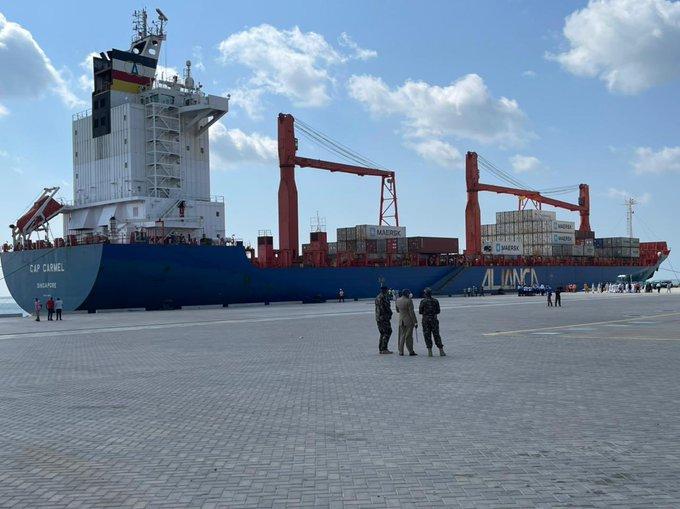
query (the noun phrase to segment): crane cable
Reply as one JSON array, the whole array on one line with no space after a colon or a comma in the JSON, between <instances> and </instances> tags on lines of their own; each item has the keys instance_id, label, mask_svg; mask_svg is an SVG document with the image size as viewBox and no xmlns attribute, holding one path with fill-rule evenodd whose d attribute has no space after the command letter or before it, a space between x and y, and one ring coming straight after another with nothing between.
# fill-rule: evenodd
<instances>
[{"instance_id":1,"label":"crane cable","mask_svg":"<svg viewBox=\"0 0 680 509\"><path fill-rule=\"evenodd\" d=\"M298 129L306 139L312 141L317 145L343 158L361 166L384 169L381 165L331 138L331 137L312 127L296 117L295 122Z\"/></svg>"},{"instance_id":2,"label":"crane cable","mask_svg":"<svg viewBox=\"0 0 680 509\"><path fill-rule=\"evenodd\" d=\"M511 185L520 189L525 189L529 191L537 192L543 195L553 195L553 196L571 193L579 187L578 185L561 186L552 188L540 189L533 188L519 179L513 176L507 171L501 169L488 160L478 154L478 163L481 168L491 173L501 180Z\"/></svg>"}]
</instances>

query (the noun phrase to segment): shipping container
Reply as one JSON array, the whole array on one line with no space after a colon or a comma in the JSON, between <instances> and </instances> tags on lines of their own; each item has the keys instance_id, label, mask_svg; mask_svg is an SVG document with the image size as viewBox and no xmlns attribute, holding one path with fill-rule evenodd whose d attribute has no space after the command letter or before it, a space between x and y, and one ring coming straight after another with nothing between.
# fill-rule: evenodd
<instances>
[{"instance_id":1,"label":"shipping container","mask_svg":"<svg viewBox=\"0 0 680 509\"><path fill-rule=\"evenodd\" d=\"M569 245L573 245L575 242L575 238L574 234L564 233L551 233L551 244Z\"/></svg>"},{"instance_id":2,"label":"shipping container","mask_svg":"<svg viewBox=\"0 0 680 509\"><path fill-rule=\"evenodd\" d=\"M552 232L567 233L574 233L575 229L575 223L568 221L561 221L555 220L550 223Z\"/></svg>"},{"instance_id":3,"label":"shipping container","mask_svg":"<svg viewBox=\"0 0 680 509\"><path fill-rule=\"evenodd\" d=\"M521 242L494 242L496 243L488 244L483 246L483 252L486 254L498 255L511 256L519 256L523 254L523 246Z\"/></svg>"},{"instance_id":4,"label":"shipping container","mask_svg":"<svg viewBox=\"0 0 680 509\"><path fill-rule=\"evenodd\" d=\"M452 253L459 253L459 244L457 238L435 237L409 237L407 240L408 252L415 253L429 254Z\"/></svg>"},{"instance_id":5,"label":"shipping container","mask_svg":"<svg viewBox=\"0 0 680 509\"><path fill-rule=\"evenodd\" d=\"M355 228L357 240L375 239L382 238L406 238L406 227L396 227L380 225L357 225Z\"/></svg>"},{"instance_id":6,"label":"shipping container","mask_svg":"<svg viewBox=\"0 0 680 509\"><path fill-rule=\"evenodd\" d=\"M594 245L590 244L584 244L583 247L583 252L584 256L588 256L591 257L595 256L595 249Z\"/></svg>"},{"instance_id":7,"label":"shipping container","mask_svg":"<svg viewBox=\"0 0 680 509\"><path fill-rule=\"evenodd\" d=\"M338 243L336 242L329 242L328 245L328 251L329 255L333 255L337 254L338 251L337 246L338 248Z\"/></svg>"}]
</instances>

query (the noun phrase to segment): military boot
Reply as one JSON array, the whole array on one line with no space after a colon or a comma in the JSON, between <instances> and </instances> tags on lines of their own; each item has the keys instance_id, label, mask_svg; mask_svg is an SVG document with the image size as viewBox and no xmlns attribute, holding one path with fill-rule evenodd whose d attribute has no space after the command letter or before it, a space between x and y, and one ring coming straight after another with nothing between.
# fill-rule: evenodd
<instances>
[{"instance_id":1,"label":"military boot","mask_svg":"<svg viewBox=\"0 0 680 509\"><path fill-rule=\"evenodd\" d=\"M428 357L433 357L432 348L428 348Z\"/></svg>"},{"instance_id":2,"label":"military boot","mask_svg":"<svg viewBox=\"0 0 680 509\"><path fill-rule=\"evenodd\" d=\"M443 348L439 348L440 356L446 356L446 355Z\"/></svg>"}]
</instances>

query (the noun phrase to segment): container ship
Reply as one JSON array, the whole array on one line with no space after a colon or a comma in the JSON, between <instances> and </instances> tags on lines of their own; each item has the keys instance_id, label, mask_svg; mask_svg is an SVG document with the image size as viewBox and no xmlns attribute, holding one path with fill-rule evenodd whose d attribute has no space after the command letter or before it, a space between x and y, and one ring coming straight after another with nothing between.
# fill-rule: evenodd
<instances>
[{"instance_id":1,"label":"container ship","mask_svg":"<svg viewBox=\"0 0 680 509\"><path fill-rule=\"evenodd\" d=\"M206 94L193 77L189 60L181 76L160 77L156 67L166 35L167 18L159 9L157 19L149 23L145 9L134 14L134 37L128 50L105 51L93 58L94 86L91 109L73 116L73 199L69 202L58 201L56 188L48 188L11 227L12 242L4 245L0 256L5 280L14 300L29 313L35 298L61 297L65 310L93 312L106 309L173 309L185 306L287 301L317 302L335 298L341 288L348 299L373 297L381 285L409 289L416 295L429 286L435 294L454 295L473 287L489 292L514 290L518 285L546 284L554 287L616 281L620 277L635 281L648 279L670 253L665 241L643 242L631 237L597 238L590 226L589 186L580 184L577 204L561 201L539 191L480 183L480 169L489 163L472 151L466 155L467 206L465 211L466 245L461 254L456 238L409 236L399 221L395 172L362 164L352 165L298 156L297 128L321 142L329 139L287 113L277 116L280 181L278 196L278 249L269 230L260 232L253 248L225 234L225 199L211 195L208 129L229 112L229 97ZM332 242L323 227L313 228L308 242L300 245L295 167L374 177L380 181L380 211L377 223L338 228ZM516 195L518 210L497 213L495 225L482 225L478 196L481 191ZM558 220L555 211L543 210L544 205L580 214L580 224ZM63 219L63 238L51 237L50 220Z\"/></svg>"}]
</instances>

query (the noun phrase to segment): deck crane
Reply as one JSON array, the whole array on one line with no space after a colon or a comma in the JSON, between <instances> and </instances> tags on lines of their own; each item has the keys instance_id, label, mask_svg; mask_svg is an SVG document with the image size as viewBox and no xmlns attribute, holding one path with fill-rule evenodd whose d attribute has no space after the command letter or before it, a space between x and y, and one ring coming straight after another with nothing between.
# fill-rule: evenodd
<instances>
[{"instance_id":1,"label":"deck crane","mask_svg":"<svg viewBox=\"0 0 680 509\"><path fill-rule=\"evenodd\" d=\"M538 191L506 187L480 183L480 176L478 164L478 155L474 152L466 152L466 168L467 202L465 214L466 220L466 244L465 255L482 255L481 234L481 215L478 197L479 191L485 191L518 196L521 199L528 199L540 204L544 204L580 213L580 224L578 232L583 238L593 237L589 220L590 211L589 188L588 184L580 184L578 204L574 204L544 196Z\"/></svg>"},{"instance_id":2,"label":"deck crane","mask_svg":"<svg viewBox=\"0 0 680 509\"><path fill-rule=\"evenodd\" d=\"M361 176L375 176L381 178L381 191L379 217L379 224L387 226L399 226L395 172L393 171L302 157L297 155L297 140L295 136L295 120L292 115L280 113L278 117L278 147L281 179L278 194L279 232L279 256L283 265L290 265L298 256L299 237L298 226L298 205L297 188L295 182L295 166L326 170L332 172L346 173Z\"/></svg>"}]
</instances>

